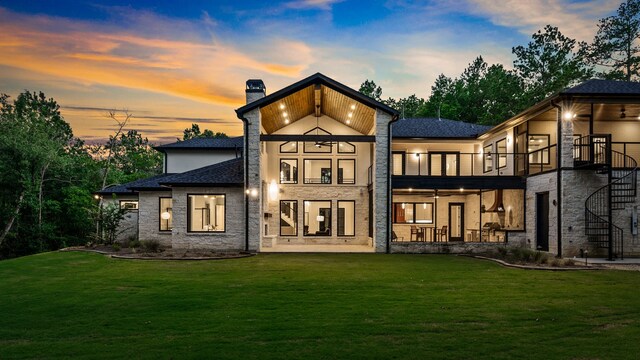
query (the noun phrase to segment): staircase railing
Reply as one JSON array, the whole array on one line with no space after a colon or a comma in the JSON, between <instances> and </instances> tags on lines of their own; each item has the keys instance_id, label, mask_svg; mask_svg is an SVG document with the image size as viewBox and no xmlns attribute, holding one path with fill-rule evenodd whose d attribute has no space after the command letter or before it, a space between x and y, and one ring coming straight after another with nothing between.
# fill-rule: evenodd
<instances>
[{"instance_id":1,"label":"staircase railing","mask_svg":"<svg viewBox=\"0 0 640 360\"><path fill-rule=\"evenodd\" d=\"M588 241L600 248L606 248L608 252L608 257L611 261L616 257L624 258L623 229L613 224L613 210L624 209L624 204L634 202L637 191L637 164L636 160L627 155L611 149L610 135L591 135L574 140L574 162L579 166L597 165L596 172L608 175L608 183L595 191L585 200L585 233L588 237Z\"/></svg>"}]
</instances>

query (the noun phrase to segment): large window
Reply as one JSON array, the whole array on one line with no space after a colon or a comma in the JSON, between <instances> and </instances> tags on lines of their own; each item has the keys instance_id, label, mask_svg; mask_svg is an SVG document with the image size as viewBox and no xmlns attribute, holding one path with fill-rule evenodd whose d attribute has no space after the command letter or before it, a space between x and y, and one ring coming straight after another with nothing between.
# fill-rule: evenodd
<instances>
[{"instance_id":1,"label":"large window","mask_svg":"<svg viewBox=\"0 0 640 360\"><path fill-rule=\"evenodd\" d=\"M283 153L297 153L298 151L298 146L296 141L290 141L288 142L282 143L280 146L280 152Z\"/></svg>"},{"instance_id":2,"label":"large window","mask_svg":"<svg viewBox=\"0 0 640 360\"><path fill-rule=\"evenodd\" d=\"M280 200L280 236L297 236L298 230L298 202L294 200Z\"/></svg>"},{"instance_id":3,"label":"large window","mask_svg":"<svg viewBox=\"0 0 640 360\"><path fill-rule=\"evenodd\" d=\"M393 223L407 223L430 224L434 223L433 214L433 208L434 204L431 202L417 202L415 203L411 202L407 202L403 203L393 203Z\"/></svg>"},{"instance_id":4,"label":"large window","mask_svg":"<svg viewBox=\"0 0 640 360\"><path fill-rule=\"evenodd\" d=\"M159 200L159 212L160 224L159 231L172 231L172 222L173 218L172 209L172 198L168 197L161 197Z\"/></svg>"},{"instance_id":5,"label":"large window","mask_svg":"<svg viewBox=\"0 0 640 360\"><path fill-rule=\"evenodd\" d=\"M401 152L393 152L392 155L392 175L404 175L404 163L405 153Z\"/></svg>"},{"instance_id":6,"label":"large window","mask_svg":"<svg viewBox=\"0 0 640 360\"><path fill-rule=\"evenodd\" d=\"M353 154L356 152L356 148L355 145L349 142L339 142L338 145L338 153L346 153Z\"/></svg>"},{"instance_id":7,"label":"large window","mask_svg":"<svg viewBox=\"0 0 640 360\"><path fill-rule=\"evenodd\" d=\"M338 159L338 184L355 184L355 159Z\"/></svg>"},{"instance_id":8,"label":"large window","mask_svg":"<svg viewBox=\"0 0 640 360\"><path fill-rule=\"evenodd\" d=\"M338 236L355 236L355 201L338 201L338 222L337 224Z\"/></svg>"},{"instance_id":9,"label":"large window","mask_svg":"<svg viewBox=\"0 0 640 360\"><path fill-rule=\"evenodd\" d=\"M298 184L298 159L280 159L280 184Z\"/></svg>"},{"instance_id":10,"label":"large window","mask_svg":"<svg viewBox=\"0 0 640 360\"><path fill-rule=\"evenodd\" d=\"M331 201L304 201L304 236L331 236L331 221L332 205Z\"/></svg>"},{"instance_id":11,"label":"large window","mask_svg":"<svg viewBox=\"0 0 640 360\"><path fill-rule=\"evenodd\" d=\"M507 166L507 143L506 139L502 139L496 142L496 147L497 147L496 151L498 155L498 164L497 168L499 169L503 168Z\"/></svg>"},{"instance_id":12,"label":"large window","mask_svg":"<svg viewBox=\"0 0 640 360\"><path fill-rule=\"evenodd\" d=\"M459 153L439 153L435 152L429 154L431 164L430 171L431 171L430 176L455 176L459 175Z\"/></svg>"},{"instance_id":13,"label":"large window","mask_svg":"<svg viewBox=\"0 0 640 360\"><path fill-rule=\"evenodd\" d=\"M529 164L550 164L549 155L549 142L550 136L546 134L539 135L530 134L528 137Z\"/></svg>"},{"instance_id":14,"label":"large window","mask_svg":"<svg viewBox=\"0 0 640 360\"><path fill-rule=\"evenodd\" d=\"M187 213L188 223L188 232L224 232L226 228L226 203L225 195L219 194L201 194L199 195L188 195L188 209Z\"/></svg>"},{"instance_id":15,"label":"large window","mask_svg":"<svg viewBox=\"0 0 640 360\"><path fill-rule=\"evenodd\" d=\"M332 143L323 141L305 141L303 147L305 153L332 153ZM303 134L305 135L332 135L329 132L319 127L315 127L315 128L308 131Z\"/></svg>"},{"instance_id":16,"label":"large window","mask_svg":"<svg viewBox=\"0 0 640 360\"><path fill-rule=\"evenodd\" d=\"M304 184L332 184L332 179L331 175L332 173L332 164L331 159L304 159Z\"/></svg>"},{"instance_id":17,"label":"large window","mask_svg":"<svg viewBox=\"0 0 640 360\"><path fill-rule=\"evenodd\" d=\"M493 161L492 146L491 144L486 146L483 149L483 170L485 173L493 170Z\"/></svg>"}]
</instances>

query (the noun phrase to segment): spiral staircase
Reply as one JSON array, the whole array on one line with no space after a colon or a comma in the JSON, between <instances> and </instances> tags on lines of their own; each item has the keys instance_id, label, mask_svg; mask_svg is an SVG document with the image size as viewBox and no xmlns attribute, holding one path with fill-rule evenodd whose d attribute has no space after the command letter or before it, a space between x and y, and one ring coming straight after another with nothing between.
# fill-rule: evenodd
<instances>
[{"instance_id":1,"label":"spiral staircase","mask_svg":"<svg viewBox=\"0 0 640 360\"><path fill-rule=\"evenodd\" d=\"M592 169L598 174L607 175L607 184L599 188L588 197L585 202L585 233L589 242L597 248L607 249L609 261L617 258L624 259L623 229L613 223L614 210L621 210L625 208L625 204L634 203L637 195L637 163L635 159L620 152L612 150L610 133L603 135L590 135L574 140L574 168Z\"/></svg>"}]
</instances>

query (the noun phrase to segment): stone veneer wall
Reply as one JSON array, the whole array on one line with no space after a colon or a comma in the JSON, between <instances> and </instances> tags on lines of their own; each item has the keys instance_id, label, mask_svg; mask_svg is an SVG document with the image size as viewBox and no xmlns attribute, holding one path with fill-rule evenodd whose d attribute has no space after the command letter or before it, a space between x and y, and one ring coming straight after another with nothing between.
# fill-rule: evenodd
<instances>
[{"instance_id":1,"label":"stone veneer wall","mask_svg":"<svg viewBox=\"0 0 640 360\"><path fill-rule=\"evenodd\" d=\"M118 232L116 241L121 243L128 242L132 238L138 238L138 214L139 210L130 210L125 214L124 219L120 223L118 228ZM120 201L128 200L133 201L137 201L138 197L135 195L119 195L114 199L105 197L103 200L103 206L114 203L119 205Z\"/></svg>"},{"instance_id":2,"label":"stone veneer wall","mask_svg":"<svg viewBox=\"0 0 640 360\"><path fill-rule=\"evenodd\" d=\"M263 212L261 207L263 194L261 176L261 144L260 140L261 116L260 109L258 108L243 115L247 120L247 133L245 134L248 139L248 147L245 151L245 162L248 162L248 170L245 177L248 189L257 189L257 196L248 196L249 205L248 218L249 246L249 251L258 251L260 246L260 241L262 234L262 222ZM259 98L264 96L264 94L247 93L247 103L253 102ZM237 205L241 204L244 210L244 197Z\"/></svg>"},{"instance_id":3,"label":"stone veneer wall","mask_svg":"<svg viewBox=\"0 0 640 360\"><path fill-rule=\"evenodd\" d=\"M389 165L389 155L390 157L389 140L390 135L389 123L392 119L391 115L377 109L375 121L376 121L376 137L374 163L373 171L374 175L373 193L374 195L374 207L373 211L374 217L374 243L376 252L387 252L387 242L390 241L391 232L387 233L391 225L391 216L388 203Z\"/></svg>"},{"instance_id":4,"label":"stone veneer wall","mask_svg":"<svg viewBox=\"0 0 640 360\"><path fill-rule=\"evenodd\" d=\"M526 244L532 249L536 249L536 193L549 192L549 252L557 255L557 227L558 221L557 212L557 208L553 203L554 199L557 203L557 172L550 172L548 173L527 177L526 202L526 218L525 222L526 228Z\"/></svg>"},{"instance_id":5,"label":"stone veneer wall","mask_svg":"<svg viewBox=\"0 0 640 360\"><path fill-rule=\"evenodd\" d=\"M322 185L322 188L300 185L282 185L278 200L269 200L267 213L272 215L267 222L269 226L269 234L277 244L318 244L365 245L370 244L368 233L368 192L366 186L356 186L342 185L334 186ZM303 236L304 216L304 200L324 200L324 199L332 201L332 219L331 224L332 236ZM280 200L298 200L298 236L280 236L280 209ZM355 236L337 236L338 222L338 200L355 200ZM320 190L323 196L317 195Z\"/></svg>"},{"instance_id":6,"label":"stone veneer wall","mask_svg":"<svg viewBox=\"0 0 640 360\"><path fill-rule=\"evenodd\" d=\"M141 191L139 194L139 208L138 212L139 216L139 241L150 241L154 240L160 242L161 246L166 247L171 247L171 231L160 231L160 223L159 200L160 197L170 197L172 196L170 191ZM173 223L176 224L175 217Z\"/></svg>"},{"instance_id":7,"label":"stone veneer wall","mask_svg":"<svg viewBox=\"0 0 640 360\"><path fill-rule=\"evenodd\" d=\"M173 248L186 249L208 249L226 251L243 251L245 248L245 239L244 192L242 187L175 187L172 189L173 197L173 227L171 241ZM225 203L226 203L225 216L225 232L197 233L191 233L187 232L187 208L188 204L187 200L188 194L226 194Z\"/></svg>"}]
</instances>

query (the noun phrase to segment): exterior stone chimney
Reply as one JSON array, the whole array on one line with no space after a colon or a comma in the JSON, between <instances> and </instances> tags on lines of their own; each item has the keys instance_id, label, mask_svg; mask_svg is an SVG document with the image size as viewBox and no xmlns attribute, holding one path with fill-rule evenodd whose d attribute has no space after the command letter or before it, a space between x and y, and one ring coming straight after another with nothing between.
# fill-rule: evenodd
<instances>
[{"instance_id":1,"label":"exterior stone chimney","mask_svg":"<svg viewBox=\"0 0 640 360\"><path fill-rule=\"evenodd\" d=\"M246 83L246 103L248 104L266 96L266 87L261 79L249 79Z\"/></svg>"}]
</instances>

